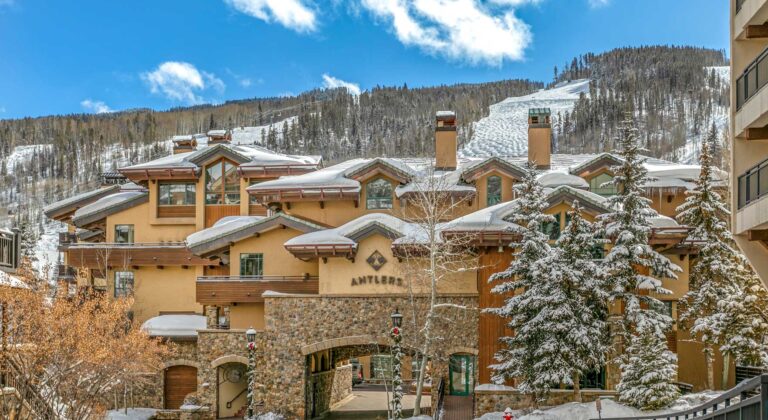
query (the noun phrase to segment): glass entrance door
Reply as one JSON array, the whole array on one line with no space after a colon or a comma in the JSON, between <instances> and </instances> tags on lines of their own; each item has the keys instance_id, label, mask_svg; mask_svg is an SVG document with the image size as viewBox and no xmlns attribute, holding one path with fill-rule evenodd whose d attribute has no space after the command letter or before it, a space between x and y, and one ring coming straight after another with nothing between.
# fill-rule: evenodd
<instances>
[{"instance_id":1,"label":"glass entrance door","mask_svg":"<svg viewBox=\"0 0 768 420\"><path fill-rule=\"evenodd\" d=\"M468 355L453 355L450 357L449 368L450 392L451 395L458 395L465 396L470 394L471 392L474 375L474 368L472 356Z\"/></svg>"}]
</instances>

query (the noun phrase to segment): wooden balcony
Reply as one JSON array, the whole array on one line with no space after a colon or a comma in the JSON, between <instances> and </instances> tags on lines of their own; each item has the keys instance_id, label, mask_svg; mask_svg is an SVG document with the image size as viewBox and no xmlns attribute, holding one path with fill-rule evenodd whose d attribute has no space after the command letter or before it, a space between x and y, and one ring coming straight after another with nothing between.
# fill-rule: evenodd
<instances>
[{"instance_id":1,"label":"wooden balcony","mask_svg":"<svg viewBox=\"0 0 768 420\"><path fill-rule=\"evenodd\" d=\"M108 267L169 266L198 266L217 265L218 262L196 256L191 253L183 242L167 242L165 243L79 243L62 246L62 250L67 252L67 261L69 266L77 268L84 267L84 268L103 269Z\"/></svg>"},{"instance_id":2,"label":"wooden balcony","mask_svg":"<svg viewBox=\"0 0 768 420\"><path fill-rule=\"evenodd\" d=\"M271 291L283 293L308 294L319 294L319 280L317 276L208 276L206 277L198 277L196 288L196 299L198 303L208 305L224 305L234 303L255 303L264 301L262 294L267 291Z\"/></svg>"}]
</instances>

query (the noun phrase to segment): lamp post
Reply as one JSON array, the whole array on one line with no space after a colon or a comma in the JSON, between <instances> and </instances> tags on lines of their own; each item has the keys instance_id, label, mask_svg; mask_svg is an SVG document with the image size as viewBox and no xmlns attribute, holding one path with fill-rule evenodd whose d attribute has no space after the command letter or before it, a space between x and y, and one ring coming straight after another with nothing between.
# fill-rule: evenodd
<instances>
[{"instance_id":1,"label":"lamp post","mask_svg":"<svg viewBox=\"0 0 768 420\"><path fill-rule=\"evenodd\" d=\"M394 355L393 360L393 373L392 414L392 419L397 420L402 419L402 399L403 395L401 371L401 360L403 356L401 347L402 335L402 314L397 310L391 315L392 321L391 337L394 343L392 350Z\"/></svg>"},{"instance_id":2,"label":"lamp post","mask_svg":"<svg viewBox=\"0 0 768 420\"><path fill-rule=\"evenodd\" d=\"M247 388L247 416L249 420L254 417L254 399L255 377L255 352L256 330L251 327L246 332L247 348L249 352L248 380Z\"/></svg>"}]
</instances>

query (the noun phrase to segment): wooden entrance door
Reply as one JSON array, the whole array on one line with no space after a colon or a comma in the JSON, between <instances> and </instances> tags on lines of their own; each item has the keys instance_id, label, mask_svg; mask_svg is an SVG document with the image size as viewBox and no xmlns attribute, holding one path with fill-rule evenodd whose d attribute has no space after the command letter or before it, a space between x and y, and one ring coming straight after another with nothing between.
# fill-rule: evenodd
<instances>
[{"instance_id":1,"label":"wooden entrance door","mask_svg":"<svg viewBox=\"0 0 768 420\"><path fill-rule=\"evenodd\" d=\"M165 370L165 384L164 388L165 404L165 409L179 409L183 403L184 399L188 394L196 392L197 388L197 368L190 366L173 366Z\"/></svg>"},{"instance_id":2,"label":"wooden entrance door","mask_svg":"<svg viewBox=\"0 0 768 420\"><path fill-rule=\"evenodd\" d=\"M494 314L480 312L479 324L479 353L478 358L479 384L492 384L491 377L493 373L488 366L497 362L493 356L503 347L498 338L512 335L512 331L508 328L504 319ZM478 277L479 304L481 309L496 307L502 307L507 296L491 293L491 289L500 282L489 283L488 280L492 274L505 270L512 260L512 253L508 248L504 248L502 253L495 249L490 249L480 257L480 264L482 268L479 270Z\"/></svg>"}]
</instances>

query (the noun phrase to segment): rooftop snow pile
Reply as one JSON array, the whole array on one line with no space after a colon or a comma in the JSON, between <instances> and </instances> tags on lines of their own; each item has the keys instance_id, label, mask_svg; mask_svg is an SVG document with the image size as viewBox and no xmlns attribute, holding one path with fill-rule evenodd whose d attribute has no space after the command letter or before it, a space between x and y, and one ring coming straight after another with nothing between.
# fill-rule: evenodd
<instances>
[{"instance_id":1,"label":"rooftop snow pile","mask_svg":"<svg viewBox=\"0 0 768 420\"><path fill-rule=\"evenodd\" d=\"M189 248L193 248L207 242L223 237L239 230L244 229L257 223L266 218L262 216L228 216L217 221L212 227L193 233L186 238L186 243Z\"/></svg>"},{"instance_id":2,"label":"rooftop snow pile","mask_svg":"<svg viewBox=\"0 0 768 420\"><path fill-rule=\"evenodd\" d=\"M202 315L180 314L182 315L162 315L151 318L143 323L141 329L146 332L151 336L158 337L197 337L197 330L206 329L206 317Z\"/></svg>"},{"instance_id":3,"label":"rooftop snow pile","mask_svg":"<svg viewBox=\"0 0 768 420\"><path fill-rule=\"evenodd\" d=\"M415 229L415 226L396 217L386 214L374 213L364 215L336 228L323 230L309 233L295 237L285 243L285 247L296 246L331 245L349 245L353 246L357 244L356 238L370 229L378 227L389 233L393 236L400 237L406 235Z\"/></svg>"},{"instance_id":4,"label":"rooftop snow pile","mask_svg":"<svg viewBox=\"0 0 768 420\"><path fill-rule=\"evenodd\" d=\"M126 191L109 195L102 198L77 210L74 214L73 221L77 226L89 223L94 220L98 220L108 214L101 215L105 212L111 214L134 205L148 200L148 193L144 191Z\"/></svg>"},{"instance_id":5,"label":"rooftop snow pile","mask_svg":"<svg viewBox=\"0 0 768 420\"><path fill-rule=\"evenodd\" d=\"M559 186L568 186L581 189L588 189L589 185L586 180L578 176L569 174L562 172L551 171L543 174L538 179L539 183L546 188L553 188Z\"/></svg>"}]
</instances>

